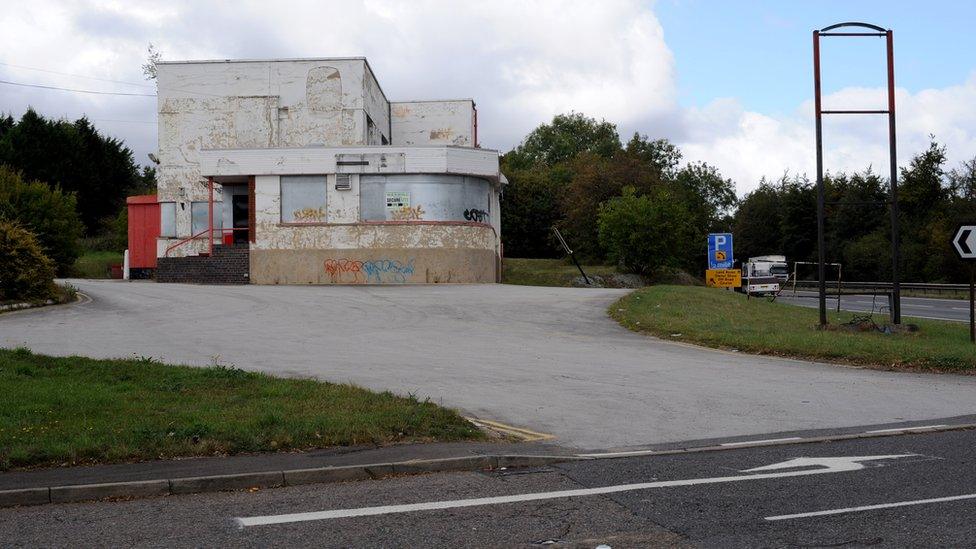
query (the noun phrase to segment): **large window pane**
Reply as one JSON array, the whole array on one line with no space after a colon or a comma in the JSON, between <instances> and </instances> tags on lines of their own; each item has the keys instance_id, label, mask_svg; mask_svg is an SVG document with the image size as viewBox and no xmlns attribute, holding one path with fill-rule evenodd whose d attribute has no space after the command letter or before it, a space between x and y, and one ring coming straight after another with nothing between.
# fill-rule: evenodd
<instances>
[{"instance_id":1,"label":"large window pane","mask_svg":"<svg viewBox=\"0 0 976 549\"><path fill-rule=\"evenodd\" d=\"M281 221L285 223L320 223L326 221L326 193L327 179L325 175L305 175L301 176L281 176Z\"/></svg>"},{"instance_id":2,"label":"large window pane","mask_svg":"<svg viewBox=\"0 0 976 549\"><path fill-rule=\"evenodd\" d=\"M160 236L167 237L176 237L176 202L160 202L160 228L161 226Z\"/></svg>"},{"instance_id":3,"label":"large window pane","mask_svg":"<svg viewBox=\"0 0 976 549\"><path fill-rule=\"evenodd\" d=\"M457 175L435 174L399 174L395 175L360 175L361 209L362 219L366 221L410 221L414 220L435 221L463 221L490 222L491 184L485 179Z\"/></svg>"},{"instance_id":4,"label":"large window pane","mask_svg":"<svg viewBox=\"0 0 976 549\"><path fill-rule=\"evenodd\" d=\"M207 230L209 214L209 202L192 202L191 207L191 231L192 235L196 235ZM219 202L214 202L214 229L222 229L222 217L220 214L222 204ZM214 235L220 235L216 231ZM207 237L204 233L201 237Z\"/></svg>"}]
</instances>

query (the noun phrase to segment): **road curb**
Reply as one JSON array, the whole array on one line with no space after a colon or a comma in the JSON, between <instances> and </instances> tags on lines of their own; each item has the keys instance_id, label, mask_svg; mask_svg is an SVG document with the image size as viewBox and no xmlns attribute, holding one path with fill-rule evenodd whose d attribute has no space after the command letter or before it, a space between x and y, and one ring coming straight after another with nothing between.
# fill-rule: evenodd
<instances>
[{"instance_id":1,"label":"road curb","mask_svg":"<svg viewBox=\"0 0 976 549\"><path fill-rule=\"evenodd\" d=\"M398 475L413 475L437 472L493 470L504 468L537 467L560 462L587 459L571 455L482 455L451 458L443 458L384 463L258 472L93 484L38 487L8 490L0 490L0 507L22 506L113 499L124 499L225 491L244 490L375 479Z\"/></svg>"},{"instance_id":2,"label":"road curb","mask_svg":"<svg viewBox=\"0 0 976 549\"><path fill-rule=\"evenodd\" d=\"M446 472L493 470L512 468L542 467L560 462L729 451L760 447L793 445L951 431L976 429L976 422L932 427L907 427L890 431L848 433L801 438L750 442L659 450L640 450L584 454L548 455L482 455L446 458L422 459L395 462L272 471L93 484L38 487L7 490L0 490L0 507L22 506L113 499L122 499L294 486L367 480L394 476Z\"/></svg>"}]
</instances>

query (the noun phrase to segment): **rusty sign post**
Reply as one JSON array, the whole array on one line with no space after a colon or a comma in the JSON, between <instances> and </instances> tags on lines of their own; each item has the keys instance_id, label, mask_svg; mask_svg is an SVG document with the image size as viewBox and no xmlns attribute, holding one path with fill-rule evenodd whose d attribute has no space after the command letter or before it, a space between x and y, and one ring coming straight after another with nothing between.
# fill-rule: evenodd
<instances>
[{"instance_id":1,"label":"rusty sign post","mask_svg":"<svg viewBox=\"0 0 976 549\"><path fill-rule=\"evenodd\" d=\"M883 114L888 115L889 142L890 190L889 201L891 217L892 283L891 322L896 325L901 323L899 217L897 187L897 172L893 46L893 32L874 25L860 22L844 22L813 31L814 73L816 129L818 262L820 327L827 325L825 265L825 209L826 205L823 175L823 154L822 115L840 115ZM822 110L820 54L820 37L881 37L886 40L887 66L887 94L888 104L886 110ZM873 202L863 204L878 205L884 204Z\"/></svg>"},{"instance_id":2,"label":"rusty sign post","mask_svg":"<svg viewBox=\"0 0 976 549\"><path fill-rule=\"evenodd\" d=\"M552 226L552 230L561 246L571 259L576 267L577 267L587 285L593 284L586 274L576 258L572 250L568 245L561 233L556 226Z\"/></svg>"}]
</instances>

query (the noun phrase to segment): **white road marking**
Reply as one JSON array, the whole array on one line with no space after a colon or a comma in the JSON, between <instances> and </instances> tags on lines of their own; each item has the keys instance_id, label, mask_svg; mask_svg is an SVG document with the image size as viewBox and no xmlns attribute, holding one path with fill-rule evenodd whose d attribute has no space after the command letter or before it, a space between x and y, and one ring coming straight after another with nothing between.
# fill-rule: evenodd
<instances>
[{"instance_id":1,"label":"white road marking","mask_svg":"<svg viewBox=\"0 0 976 549\"><path fill-rule=\"evenodd\" d=\"M597 495L649 489L700 485L835 473L861 470L866 466L861 462L895 459L912 456L916 454L810 458L796 458L788 461L745 470L742 473L761 473L732 476L649 482L601 487L457 500L438 501L412 504L391 505L262 516L239 517L235 520L241 528L254 526L355 517L371 516L422 511L449 509Z\"/></svg>"},{"instance_id":2,"label":"white road marking","mask_svg":"<svg viewBox=\"0 0 976 549\"><path fill-rule=\"evenodd\" d=\"M597 458L620 457L632 457L652 455L658 454L662 452L661 450L634 450L632 451L611 452L580 454L576 454L576 457L587 458Z\"/></svg>"},{"instance_id":3,"label":"white road marking","mask_svg":"<svg viewBox=\"0 0 976 549\"><path fill-rule=\"evenodd\" d=\"M931 425L912 427L893 428L868 431L865 433L882 433L895 432L916 430L933 429L939 428L946 427L946 425L941 424L939 425Z\"/></svg>"},{"instance_id":4,"label":"white road marking","mask_svg":"<svg viewBox=\"0 0 976 549\"><path fill-rule=\"evenodd\" d=\"M884 509L935 503L957 501L971 499L976 499L976 494L967 494L963 495L908 501L844 508L803 513L765 517L765 520L772 521L776 521L819 516L824 516L880 509Z\"/></svg>"},{"instance_id":5,"label":"white road marking","mask_svg":"<svg viewBox=\"0 0 976 549\"><path fill-rule=\"evenodd\" d=\"M783 442L790 441L801 440L801 437L787 437L785 438L768 439L758 440L753 440L737 442L722 443L720 446L738 446L756 444Z\"/></svg>"}]
</instances>

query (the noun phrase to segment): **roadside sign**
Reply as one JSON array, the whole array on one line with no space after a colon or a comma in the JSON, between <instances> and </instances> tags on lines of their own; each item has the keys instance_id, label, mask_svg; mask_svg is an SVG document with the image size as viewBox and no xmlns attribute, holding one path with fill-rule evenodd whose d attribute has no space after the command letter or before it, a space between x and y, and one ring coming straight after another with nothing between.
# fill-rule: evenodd
<instances>
[{"instance_id":1,"label":"roadside sign","mask_svg":"<svg viewBox=\"0 0 976 549\"><path fill-rule=\"evenodd\" d=\"M976 261L976 222L972 223L966 223L960 224L952 238L952 245L960 259L966 261Z\"/></svg>"},{"instance_id":2,"label":"roadside sign","mask_svg":"<svg viewBox=\"0 0 976 549\"><path fill-rule=\"evenodd\" d=\"M960 223L952 238L951 244L960 260L968 262L972 262L976 261L976 222ZM970 324L970 339L972 343L976 344L976 262L970 268L969 298Z\"/></svg>"},{"instance_id":3,"label":"roadside sign","mask_svg":"<svg viewBox=\"0 0 976 549\"><path fill-rule=\"evenodd\" d=\"M734 263L733 252L733 238L731 233L713 233L708 235L708 269L731 269Z\"/></svg>"},{"instance_id":4,"label":"roadside sign","mask_svg":"<svg viewBox=\"0 0 976 549\"><path fill-rule=\"evenodd\" d=\"M706 271L706 284L708 287L727 288L735 288L741 286L741 271L737 269L710 269Z\"/></svg>"}]
</instances>

